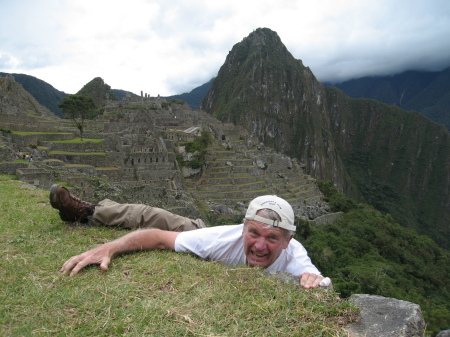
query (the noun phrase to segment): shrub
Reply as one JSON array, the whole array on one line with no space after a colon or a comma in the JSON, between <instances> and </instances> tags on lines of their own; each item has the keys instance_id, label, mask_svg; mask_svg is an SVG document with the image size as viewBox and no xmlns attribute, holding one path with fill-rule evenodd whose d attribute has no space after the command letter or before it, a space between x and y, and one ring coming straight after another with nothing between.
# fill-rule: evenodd
<instances>
[{"instance_id":1,"label":"shrub","mask_svg":"<svg viewBox=\"0 0 450 337\"><path fill-rule=\"evenodd\" d=\"M318 186L320 190L324 195L326 200L329 204L333 212L348 212L358 207L358 204L353 200L349 198L342 193L340 193L330 180L322 180L318 182Z\"/></svg>"}]
</instances>

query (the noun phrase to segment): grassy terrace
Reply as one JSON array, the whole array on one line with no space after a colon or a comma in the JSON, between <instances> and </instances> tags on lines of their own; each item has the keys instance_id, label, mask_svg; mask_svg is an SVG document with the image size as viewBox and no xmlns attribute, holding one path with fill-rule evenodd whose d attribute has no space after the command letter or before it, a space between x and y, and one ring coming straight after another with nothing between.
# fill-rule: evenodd
<instances>
[{"instance_id":1,"label":"grassy terrace","mask_svg":"<svg viewBox=\"0 0 450 337\"><path fill-rule=\"evenodd\" d=\"M296 285L282 284L275 279L261 276L259 269L245 267L229 268L217 263L202 261L192 256L168 251L154 251L122 255L115 258L108 272L101 271L97 266L89 267L74 277L64 276L57 272L63 262L71 256L123 235L125 231L106 227L90 228L66 224L59 219L58 212L49 205L47 191L22 187L20 182L12 180L7 176L0 175L0 239L2 257L0 263L2 282L0 289L0 336L106 336L111 335L146 336L347 336L340 324L354 318L356 311L334 293L320 290L303 290Z\"/></svg>"},{"instance_id":2,"label":"grassy terrace","mask_svg":"<svg viewBox=\"0 0 450 337\"><path fill-rule=\"evenodd\" d=\"M26 131L12 131L12 134L23 135L34 135L53 134L57 135L72 134L71 132L44 132Z\"/></svg>"}]
</instances>

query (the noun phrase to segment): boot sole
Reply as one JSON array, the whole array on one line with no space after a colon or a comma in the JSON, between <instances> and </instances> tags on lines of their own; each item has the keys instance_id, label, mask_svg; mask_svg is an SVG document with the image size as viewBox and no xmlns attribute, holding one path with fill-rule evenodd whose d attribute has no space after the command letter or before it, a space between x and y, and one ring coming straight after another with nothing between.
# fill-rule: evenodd
<instances>
[{"instance_id":1,"label":"boot sole","mask_svg":"<svg viewBox=\"0 0 450 337\"><path fill-rule=\"evenodd\" d=\"M50 203L53 208L58 209L59 209L59 203L57 198L56 193L58 186L61 186L58 184L54 184L51 186L50 193Z\"/></svg>"}]
</instances>

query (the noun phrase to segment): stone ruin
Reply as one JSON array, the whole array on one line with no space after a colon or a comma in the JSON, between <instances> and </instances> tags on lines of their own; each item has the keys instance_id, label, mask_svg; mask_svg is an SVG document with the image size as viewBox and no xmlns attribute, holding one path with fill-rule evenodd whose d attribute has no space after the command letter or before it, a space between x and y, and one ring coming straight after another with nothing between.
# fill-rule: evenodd
<instances>
[{"instance_id":1,"label":"stone ruin","mask_svg":"<svg viewBox=\"0 0 450 337\"><path fill-rule=\"evenodd\" d=\"M162 98L141 93L141 97L128 95L120 101L107 101L103 115L88 121L84 133L85 142L70 142L79 135L70 120L58 119L41 119L31 115L24 119L11 116L1 119L0 129L24 132L2 136L17 159L23 153L33 154L34 161L27 168L19 167L15 172L10 164L0 163L0 171L11 174L18 174L20 179L47 189L53 181L63 181L84 198L95 201L107 196L118 201L150 203L156 206L172 208L183 215L201 216L195 205L196 200L202 200L208 204L211 210L220 209L222 213L242 212L242 205L261 194L277 194L289 200L301 217L312 219L330 212L313 179L305 174L301 164L296 161L262 146L243 128L220 122L203 111L193 110L187 105L168 101ZM203 167L192 169L184 165L195 158L195 154L185 152L184 143L196 140L203 130L211 132L215 143L208 149Z\"/></svg>"}]
</instances>

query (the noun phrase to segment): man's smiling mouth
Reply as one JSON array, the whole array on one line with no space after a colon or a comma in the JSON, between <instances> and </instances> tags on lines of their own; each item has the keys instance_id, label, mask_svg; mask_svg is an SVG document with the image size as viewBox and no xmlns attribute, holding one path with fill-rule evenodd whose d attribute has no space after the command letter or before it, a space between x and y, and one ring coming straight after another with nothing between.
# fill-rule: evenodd
<instances>
[{"instance_id":1,"label":"man's smiling mouth","mask_svg":"<svg viewBox=\"0 0 450 337\"><path fill-rule=\"evenodd\" d=\"M257 257L261 257L259 258L267 256L269 254L258 254L252 251L251 250L252 255L256 256Z\"/></svg>"}]
</instances>

